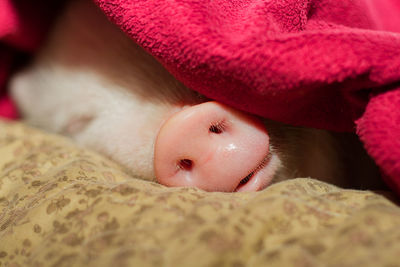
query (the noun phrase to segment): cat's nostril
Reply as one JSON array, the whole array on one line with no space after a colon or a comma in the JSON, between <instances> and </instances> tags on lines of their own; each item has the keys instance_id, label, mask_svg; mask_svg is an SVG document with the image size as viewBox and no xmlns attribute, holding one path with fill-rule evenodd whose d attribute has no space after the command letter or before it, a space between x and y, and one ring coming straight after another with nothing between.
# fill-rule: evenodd
<instances>
[{"instance_id":1,"label":"cat's nostril","mask_svg":"<svg viewBox=\"0 0 400 267\"><path fill-rule=\"evenodd\" d=\"M183 170L189 171L193 168L193 164L194 165L192 160L188 159L183 159L179 160L177 165L178 165L179 168Z\"/></svg>"}]
</instances>

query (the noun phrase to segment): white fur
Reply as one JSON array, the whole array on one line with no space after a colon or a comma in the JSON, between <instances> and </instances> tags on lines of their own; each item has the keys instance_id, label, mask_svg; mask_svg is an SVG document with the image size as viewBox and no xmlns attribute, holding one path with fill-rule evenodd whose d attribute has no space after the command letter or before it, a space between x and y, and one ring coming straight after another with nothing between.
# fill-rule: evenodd
<instances>
[{"instance_id":1,"label":"white fur","mask_svg":"<svg viewBox=\"0 0 400 267\"><path fill-rule=\"evenodd\" d=\"M70 5L55 26L46 45L28 68L14 76L10 84L12 94L27 122L50 131L72 136L78 143L102 152L134 170L136 174L148 179L154 177L153 164L153 144L160 125L175 109L179 108L179 100L187 98L196 99L195 94L186 89L152 58L106 19L104 15L89 1L71 1Z\"/></svg>"}]
</instances>

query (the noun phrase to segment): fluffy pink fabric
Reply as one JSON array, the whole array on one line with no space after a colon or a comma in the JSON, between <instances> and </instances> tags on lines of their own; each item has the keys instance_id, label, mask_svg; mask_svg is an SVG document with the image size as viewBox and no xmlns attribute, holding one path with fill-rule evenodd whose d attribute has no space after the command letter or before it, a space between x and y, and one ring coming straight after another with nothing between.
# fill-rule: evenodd
<instances>
[{"instance_id":1,"label":"fluffy pink fabric","mask_svg":"<svg viewBox=\"0 0 400 267\"><path fill-rule=\"evenodd\" d=\"M308 126L340 131L357 131L368 151L382 169L388 183L400 194L400 33L400 2L396 0L210 0L95 0L109 18L121 28L133 39L159 60L165 67L187 86L209 97L243 110L272 119L296 125ZM3 16L0 10L0 21L13 21L16 11L10 11L13 16ZM4 35L0 26L0 36Z\"/></svg>"}]
</instances>

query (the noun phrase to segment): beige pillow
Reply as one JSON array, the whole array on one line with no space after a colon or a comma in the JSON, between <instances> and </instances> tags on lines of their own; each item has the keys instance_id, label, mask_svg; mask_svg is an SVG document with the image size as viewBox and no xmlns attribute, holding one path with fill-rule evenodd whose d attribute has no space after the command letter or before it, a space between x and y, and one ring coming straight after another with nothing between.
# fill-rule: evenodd
<instances>
[{"instance_id":1,"label":"beige pillow","mask_svg":"<svg viewBox=\"0 0 400 267\"><path fill-rule=\"evenodd\" d=\"M130 176L115 163L95 153L77 147L65 138L41 132L18 123L0 122L0 266L158 266L400 266L400 208L382 196L366 191L343 190L331 185L310 179L297 179L276 184L261 192L253 193L209 193L191 188L167 188L152 182L139 180Z\"/></svg>"}]
</instances>

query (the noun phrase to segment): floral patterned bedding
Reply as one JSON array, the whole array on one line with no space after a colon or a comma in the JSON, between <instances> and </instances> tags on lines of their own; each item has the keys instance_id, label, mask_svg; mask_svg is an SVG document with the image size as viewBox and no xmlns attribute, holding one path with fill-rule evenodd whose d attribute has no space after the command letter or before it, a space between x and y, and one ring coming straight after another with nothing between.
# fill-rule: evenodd
<instances>
[{"instance_id":1,"label":"floral patterned bedding","mask_svg":"<svg viewBox=\"0 0 400 267\"><path fill-rule=\"evenodd\" d=\"M400 266L400 208L383 196L367 191L345 190L311 179L296 179L275 184L260 193L210 193L191 188L167 188L150 181L136 179L112 161L95 153L77 147L66 138L45 133L14 122L0 122L0 266L161 266Z\"/></svg>"}]
</instances>

